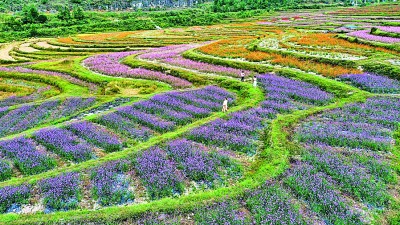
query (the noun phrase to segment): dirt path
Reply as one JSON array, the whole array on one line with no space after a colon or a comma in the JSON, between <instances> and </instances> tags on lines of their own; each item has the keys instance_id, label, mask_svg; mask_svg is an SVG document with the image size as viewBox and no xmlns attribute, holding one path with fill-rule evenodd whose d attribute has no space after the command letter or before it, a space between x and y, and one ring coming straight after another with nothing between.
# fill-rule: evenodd
<instances>
[{"instance_id":1,"label":"dirt path","mask_svg":"<svg viewBox=\"0 0 400 225\"><path fill-rule=\"evenodd\" d=\"M17 61L12 57L11 57L9 53L11 53L9 52L13 50L12 49L18 45L18 42L14 42L3 46L0 50L0 60L13 61Z\"/></svg>"},{"instance_id":2,"label":"dirt path","mask_svg":"<svg viewBox=\"0 0 400 225\"><path fill-rule=\"evenodd\" d=\"M19 50L26 53L31 53L40 51L40 50L30 47L30 44L32 43L28 42L26 43L24 43L20 45Z\"/></svg>"},{"instance_id":3,"label":"dirt path","mask_svg":"<svg viewBox=\"0 0 400 225\"><path fill-rule=\"evenodd\" d=\"M42 42L37 42L36 45L42 48L53 49L68 49L67 47L57 46L51 45L45 41L40 41Z\"/></svg>"}]
</instances>

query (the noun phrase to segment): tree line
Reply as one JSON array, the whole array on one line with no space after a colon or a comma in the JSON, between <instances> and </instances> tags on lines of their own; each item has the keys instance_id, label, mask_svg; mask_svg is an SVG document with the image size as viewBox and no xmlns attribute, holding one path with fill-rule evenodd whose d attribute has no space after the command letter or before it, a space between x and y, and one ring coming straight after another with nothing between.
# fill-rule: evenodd
<instances>
[{"instance_id":1,"label":"tree line","mask_svg":"<svg viewBox=\"0 0 400 225\"><path fill-rule=\"evenodd\" d=\"M0 3L0 12L18 12L22 11L25 6L31 4L35 4L40 12L54 12L58 11L60 7L69 6L71 10L73 7L78 6L84 10L91 11L122 11L140 9L154 9L173 8L190 7L212 0L2 0Z\"/></svg>"}]
</instances>

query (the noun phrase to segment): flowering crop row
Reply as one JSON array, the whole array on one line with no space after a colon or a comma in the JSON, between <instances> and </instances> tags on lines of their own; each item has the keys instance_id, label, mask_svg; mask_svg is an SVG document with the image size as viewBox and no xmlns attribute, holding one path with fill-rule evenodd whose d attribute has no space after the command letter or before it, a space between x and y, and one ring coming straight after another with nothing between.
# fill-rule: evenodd
<instances>
[{"instance_id":1,"label":"flowering crop row","mask_svg":"<svg viewBox=\"0 0 400 225\"><path fill-rule=\"evenodd\" d=\"M69 126L70 131L71 130L78 135L78 136L83 138L90 143L91 143L103 149L107 152L110 152L122 150L123 144L116 135L112 134L105 129L92 123L85 121L82 122L74 123Z\"/></svg>"},{"instance_id":2,"label":"flowering crop row","mask_svg":"<svg viewBox=\"0 0 400 225\"><path fill-rule=\"evenodd\" d=\"M382 42L387 43L396 43L400 42L400 38L388 37L383 36L379 36L371 34L369 30L358 30L360 31L355 31L348 33L347 34L347 35L359 38L366 39L366 40Z\"/></svg>"},{"instance_id":3,"label":"flowering crop row","mask_svg":"<svg viewBox=\"0 0 400 225\"><path fill-rule=\"evenodd\" d=\"M28 203L29 198L31 195L30 185L25 185L15 186L8 186L0 189L0 213L4 213L8 211L13 205L17 205L20 206L20 205Z\"/></svg>"},{"instance_id":4,"label":"flowering crop row","mask_svg":"<svg viewBox=\"0 0 400 225\"><path fill-rule=\"evenodd\" d=\"M52 121L63 117L71 115L77 112L94 104L95 100L94 98L83 99L81 98L67 98L62 104L59 100L47 101L39 105L25 105L13 110L9 111L0 117L0 136L4 136L15 133L21 132L28 129L32 128L37 125Z\"/></svg>"},{"instance_id":5,"label":"flowering crop row","mask_svg":"<svg viewBox=\"0 0 400 225\"><path fill-rule=\"evenodd\" d=\"M0 152L5 156L13 161L16 166L23 174L28 175L40 173L46 171L55 167L57 162L52 158L43 153L39 152L36 148L36 146L31 139L21 137L14 139L0 142Z\"/></svg>"},{"instance_id":6,"label":"flowering crop row","mask_svg":"<svg viewBox=\"0 0 400 225\"><path fill-rule=\"evenodd\" d=\"M124 117L118 113L113 112L113 113L108 114L103 116L99 118L96 122L110 128L116 132L117 132L121 133L125 135L129 138L140 141L144 141L148 140L149 137L152 136L152 131L149 129L145 127L138 125L135 121L131 120L128 118Z\"/></svg>"},{"instance_id":7,"label":"flowering crop row","mask_svg":"<svg viewBox=\"0 0 400 225\"><path fill-rule=\"evenodd\" d=\"M333 224L362 224L359 213L355 212L350 206L350 203L336 190L334 185L330 180L328 176L323 173L318 172L312 165L302 164L290 171L289 172L284 180L285 184L292 189L295 194L300 198L305 199L312 209L328 218L326 219Z\"/></svg>"},{"instance_id":8,"label":"flowering crop row","mask_svg":"<svg viewBox=\"0 0 400 225\"><path fill-rule=\"evenodd\" d=\"M330 119L329 123L317 120L304 123L298 131L298 137L301 141L309 143L325 143L334 146L368 149L378 151L391 151L393 139L391 132L400 120L399 111L400 111L398 99L382 98L374 98L369 100L364 104L354 104L345 108L344 110L334 110L326 114L325 117Z\"/></svg>"},{"instance_id":9,"label":"flowering crop row","mask_svg":"<svg viewBox=\"0 0 400 225\"><path fill-rule=\"evenodd\" d=\"M354 85L365 90L375 93L400 93L400 82L396 80L391 79L387 77L377 75L368 73L364 73L362 74L353 74L341 75L340 79L349 81Z\"/></svg>"},{"instance_id":10,"label":"flowering crop row","mask_svg":"<svg viewBox=\"0 0 400 225\"><path fill-rule=\"evenodd\" d=\"M19 67L0 67L0 71L9 72L25 73L40 74L38 75L52 76L59 77L65 79L74 84L87 87L91 90L96 90L97 88L95 84L80 80L67 74L63 73L50 71L42 70L37 70L21 67L17 66Z\"/></svg>"},{"instance_id":11,"label":"flowering crop row","mask_svg":"<svg viewBox=\"0 0 400 225\"><path fill-rule=\"evenodd\" d=\"M43 93L49 90L53 87L49 86L44 86L46 87L42 87L38 88L32 93L28 95L22 96L16 96L14 95L1 100L0 101L0 107L5 106L12 106L25 103L31 102L33 101L41 98Z\"/></svg>"},{"instance_id":12,"label":"flowering crop row","mask_svg":"<svg viewBox=\"0 0 400 225\"><path fill-rule=\"evenodd\" d=\"M297 108L301 109L307 106L303 104L321 105L330 102L334 96L310 84L277 76L272 74L265 74L258 77L261 87L263 87L267 93L267 100L262 103L260 108L253 109L241 112L234 113L229 120L224 120L220 119L195 129L188 133L188 138L195 141L220 147L235 151L243 152L250 155L255 154L257 147L257 141L259 137L258 132L263 126L264 119L273 119L279 113L286 113Z\"/></svg>"},{"instance_id":13,"label":"flowering crop row","mask_svg":"<svg viewBox=\"0 0 400 225\"><path fill-rule=\"evenodd\" d=\"M45 204L46 210L44 211L48 212L62 210L68 210L77 208L79 201L81 197L81 192L80 185L81 179L79 173L68 173L52 178L42 180L37 184L44 199L43 203Z\"/></svg>"},{"instance_id":14,"label":"flowering crop row","mask_svg":"<svg viewBox=\"0 0 400 225\"><path fill-rule=\"evenodd\" d=\"M141 153L135 160L135 168L140 177L147 189L150 198L155 199L167 196L181 194L184 189L184 180L188 179L204 185L209 188L222 183L227 179L224 174L228 174L229 178L240 177L242 173L240 167L226 156L213 151L203 145L184 139L177 139L166 144L165 150L159 147L153 147Z\"/></svg>"},{"instance_id":15,"label":"flowering crop row","mask_svg":"<svg viewBox=\"0 0 400 225\"><path fill-rule=\"evenodd\" d=\"M208 116L214 111L219 111L221 107L221 104L226 97L232 104L234 101L234 95L222 89L213 86L210 86L197 90L181 92L175 92L167 94L157 95L149 100L136 103L134 105L125 107L118 109L115 117L123 121L119 126L126 126L122 124L139 124L161 133L173 130L178 125L185 125L197 118L202 118ZM108 124L115 127L116 118L113 118L114 122L107 122L102 124ZM138 133L134 129L129 132ZM127 130L129 128L123 128L123 130Z\"/></svg>"},{"instance_id":16,"label":"flowering crop row","mask_svg":"<svg viewBox=\"0 0 400 225\"><path fill-rule=\"evenodd\" d=\"M93 158L94 155L92 151L92 147L85 142L86 141L81 140L77 137L70 131L58 128L54 128L50 129L44 129L40 130L34 134L34 138L40 143L47 147L50 150L58 154L68 160L76 162L82 162Z\"/></svg>"},{"instance_id":17,"label":"flowering crop row","mask_svg":"<svg viewBox=\"0 0 400 225\"><path fill-rule=\"evenodd\" d=\"M381 181L375 178L365 166L356 162L340 153L336 152L331 147L309 147L307 153L305 153L304 160L315 166L315 168L327 174L333 179L338 181L338 186L340 186L341 190L354 196L358 201L364 201L377 206L385 206L388 202L388 196L386 192L386 185Z\"/></svg>"},{"instance_id":18,"label":"flowering crop row","mask_svg":"<svg viewBox=\"0 0 400 225\"><path fill-rule=\"evenodd\" d=\"M130 55L137 54L140 52L138 51L134 52L123 52L107 54L99 55L87 58L83 62L85 66L92 70L106 75L127 77L140 78L146 79L157 80L168 83L176 87L187 87L191 86L191 83L185 80L156 71L153 71L141 68L136 68L134 69L120 63L121 59Z\"/></svg>"},{"instance_id":19,"label":"flowering crop row","mask_svg":"<svg viewBox=\"0 0 400 225\"><path fill-rule=\"evenodd\" d=\"M12 169L10 163L2 159L0 159L0 181L3 181L11 178L12 174Z\"/></svg>"},{"instance_id":20,"label":"flowering crop row","mask_svg":"<svg viewBox=\"0 0 400 225\"><path fill-rule=\"evenodd\" d=\"M369 98L366 103L355 103L340 109L336 109L311 118L299 127L296 135L297 139L304 143L305 150L301 161L299 161L287 172L287 176L284 180L285 184L300 198L306 200L313 210L331 223L340 223L363 224L362 214L351 201L346 200L350 195L356 201L364 203L371 208L380 207L386 207L390 198L387 189L387 183L393 182L394 177L390 164L385 161L385 157L370 151L390 151L393 147L393 141L392 132L397 129L397 125L400 121L400 104L397 98L381 97Z\"/></svg>"},{"instance_id":21,"label":"flowering crop row","mask_svg":"<svg viewBox=\"0 0 400 225\"><path fill-rule=\"evenodd\" d=\"M119 161L111 162L104 165L100 166L92 171L90 177L91 177L93 198L99 201L100 204L106 206L110 205L121 204L131 202L134 200L134 193L129 190L129 184L130 180L124 174L129 168L127 162Z\"/></svg>"},{"instance_id":22,"label":"flowering crop row","mask_svg":"<svg viewBox=\"0 0 400 225\"><path fill-rule=\"evenodd\" d=\"M143 54L139 56L140 58L154 60L158 60L165 63L181 67L199 71L211 73L215 73L229 76L240 77L242 71L245 76L249 76L252 72L245 70L235 69L233 68L205 63L183 58L181 54L186 51L200 46L193 44L191 45L181 45L164 47L155 49L150 52Z\"/></svg>"}]
</instances>

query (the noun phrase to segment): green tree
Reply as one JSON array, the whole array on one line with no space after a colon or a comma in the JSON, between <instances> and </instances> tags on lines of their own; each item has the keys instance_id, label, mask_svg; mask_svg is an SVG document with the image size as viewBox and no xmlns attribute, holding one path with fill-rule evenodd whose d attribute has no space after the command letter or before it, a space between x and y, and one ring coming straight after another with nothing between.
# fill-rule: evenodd
<instances>
[{"instance_id":1,"label":"green tree","mask_svg":"<svg viewBox=\"0 0 400 225\"><path fill-rule=\"evenodd\" d=\"M28 24L35 23L37 20L39 16L39 13L37 8L36 5L31 4L24 7L22 13L22 21L24 24Z\"/></svg>"},{"instance_id":2,"label":"green tree","mask_svg":"<svg viewBox=\"0 0 400 225\"><path fill-rule=\"evenodd\" d=\"M73 12L73 18L77 20L81 20L85 18L84 12L83 8L79 6L75 6Z\"/></svg>"},{"instance_id":3,"label":"green tree","mask_svg":"<svg viewBox=\"0 0 400 225\"><path fill-rule=\"evenodd\" d=\"M64 21L68 21L71 20L71 15L70 10L68 6L60 6L59 10L58 11L57 18Z\"/></svg>"}]
</instances>

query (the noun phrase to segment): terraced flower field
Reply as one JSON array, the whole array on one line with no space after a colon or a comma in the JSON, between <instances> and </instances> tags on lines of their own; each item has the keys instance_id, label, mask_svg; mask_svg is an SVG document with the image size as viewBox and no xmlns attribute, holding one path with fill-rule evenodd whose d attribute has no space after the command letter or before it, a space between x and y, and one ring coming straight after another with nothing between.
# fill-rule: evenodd
<instances>
[{"instance_id":1,"label":"terraced flower field","mask_svg":"<svg viewBox=\"0 0 400 225\"><path fill-rule=\"evenodd\" d=\"M0 224L327 224L400 224L399 176L400 172L400 105L399 28L388 21L396 19L395 7L365 7L361 11L348 9L306 10L296 13L288 12L255 18L251 21L219 25L96 34L82 34L71 37L36 39L6 45L2 51L7 53L0 68ZM351 22L365 13L365 22ZM228 111L223 110L223 101L228 103Z\"/></svg>"}]
</instances>

